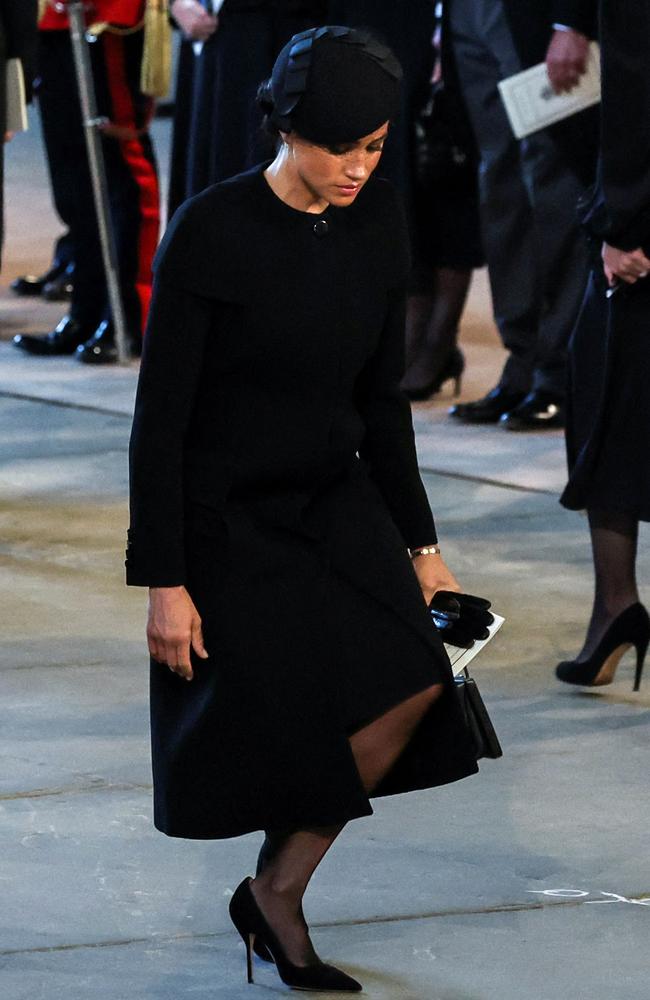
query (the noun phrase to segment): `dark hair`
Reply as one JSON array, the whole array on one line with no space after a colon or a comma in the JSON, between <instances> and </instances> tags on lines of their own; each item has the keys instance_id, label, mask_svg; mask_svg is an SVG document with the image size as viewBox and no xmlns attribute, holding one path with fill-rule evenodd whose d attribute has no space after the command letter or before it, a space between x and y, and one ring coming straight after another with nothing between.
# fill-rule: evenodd
<instances>
[{"instance_id":1,"label":"dark hair","mask_svg":"<svg viewBox=\"0 0 650 1000\"><path fill-rule=\"evenodd\" d=\"M263 117L261 128L264 133L270 136L277 141L280 139L280 132L273 120L273 116L275 109L275 103L272 92L272 78L261 83L257 91L256 100L257 105L262 113Z\"/></svg>"}]
</instances>

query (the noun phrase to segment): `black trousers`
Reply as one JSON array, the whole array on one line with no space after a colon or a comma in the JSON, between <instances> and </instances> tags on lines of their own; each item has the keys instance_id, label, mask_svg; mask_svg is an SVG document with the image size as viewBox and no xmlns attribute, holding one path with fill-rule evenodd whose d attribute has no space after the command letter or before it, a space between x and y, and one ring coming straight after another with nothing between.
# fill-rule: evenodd
<instances>
[{"instance_id":1,"label":"black trousers","mask_svg":"<svg viewBox=\"0 0 650 1000\"><path fill-rule=\"evenodd\" d=\"M588 269L586 244L578 228L577 203L584 190L581 180L546 129L519 141L514 137L498 89L499 81L522 70L501 0L453 0L450 28L459 83L480 151L481 219L496 323L505 346L510 352L500 383L509 390L526 392L535 387L563 396L566 382L567 346L580 306Z\"/></svg>"},{"instance_id":2,"label":"black trousers","mask_svg":"<svg viewBox=\"0 0 650 1000\"><path fill-rule=\"evenodd\" d=\"M135 336L143 330L151 289L151 264L159 233L159 190L153 150L147 130L152 108L150 100L140 93L138 85L142 50L142 32L124 36L104 33L89 47L99 113L121 132L102 138L112 221L116 238L122 294L129 331ZM73 318L91 329L110 316L99 234L69 34L65 31L40 31L39 39L37 91L54 202L58 214L68 228L75 267L74 290L70 312Z\"/></svg>"}]
</instances>

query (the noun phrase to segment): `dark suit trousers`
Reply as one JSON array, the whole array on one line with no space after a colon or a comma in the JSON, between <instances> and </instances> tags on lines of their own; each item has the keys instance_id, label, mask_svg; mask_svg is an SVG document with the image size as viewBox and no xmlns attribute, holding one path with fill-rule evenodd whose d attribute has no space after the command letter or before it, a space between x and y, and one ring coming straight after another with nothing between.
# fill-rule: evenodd
<instances>
[{"instance_id":1,"label":"dark suit trousers","mask_svg":"<svg viewBox=\"0 0 650 1000\"><path fill-rule=\"evenodd\" d=\"M140 33L122 36L107 33L89 46L99 114L118 124L131 125L137 133L131 140L102 139L111 216L117 245L123 303L130 332L137 335L146 316L151 288L151 261L158 241L159 215L159 196L155 163L147 128L150 100L139 94L138 87L142 41ZM70 39L67 31L39 31L38 80L37 95L56 211L69 230L69 244L75 264L74 290L70 310L71 317L90 329L110 316L100 240Z\"/></svg>"},{"instance_id":2,"label":"dark suit trousers","mask_svg":"<svg viewBox=\"0 0 650 1000\"><path fill-rule=\"evenodd\" d=\"M545 129L519 142L513 134L498 91L498 81L522 70L501 0L452 0L450 30L460 86L480 150L481 218L492 293L495 320L504 344L510 353L500 383L511 391L547 390L562 396L565 390L567 344L579 310L587 273L586 248L577 224L576 204L583 190L578 178L563 160L562 153Z\"/></svg>"}]
</instances>

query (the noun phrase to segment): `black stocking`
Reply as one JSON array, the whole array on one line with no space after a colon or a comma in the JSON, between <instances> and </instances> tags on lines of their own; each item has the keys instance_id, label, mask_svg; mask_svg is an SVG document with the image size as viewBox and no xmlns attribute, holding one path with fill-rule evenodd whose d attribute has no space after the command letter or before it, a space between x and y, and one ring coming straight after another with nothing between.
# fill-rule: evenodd
<instances>
[{"instance_id":1,"label":"black stocking","mask_svg":"<svg viewBox=\"0 0 650 1000\"><path fill-rule=\"evenodd\" d=\"M282 942L289 960L298 965L307 965L317 960L302 912L302 900L308 884L316 868L343 827L339 825L286 832L267 832L252 890L262 911ZM370 793L396 761L424 715L442 693L443 687L439 683L406 700L351 736L350 743L364 788Z\"/></svg>"},{"instance_id":2,"label":"black stocking","mask_svg":"<svg viewBox=\"0 0 650 1000\"><path fill-rule=\"evenodd\" d=\"M636 578L636 563L638 532L638 521L630 514L589 510L589 518L595 577L595 591L593 608L584 647L577 660L583 660L589 657L613 620L629 606L639 600Z\"/></svg>"},{"instance_id":3,"label":"black stocking","mask_svg":"<svg viewBox=\"0 0 650 1000\"><path fill-rule=\"evenodd\" d=\"M431 292L412 295L408 303L406 353L407 369L402 385L406 390L417 391L433 383L437 384L452 352L457 346L458 330L470 285L472 272L468 270L457 270L449 268L438 268L433 272Z\"/></svg>"}]
</instances>

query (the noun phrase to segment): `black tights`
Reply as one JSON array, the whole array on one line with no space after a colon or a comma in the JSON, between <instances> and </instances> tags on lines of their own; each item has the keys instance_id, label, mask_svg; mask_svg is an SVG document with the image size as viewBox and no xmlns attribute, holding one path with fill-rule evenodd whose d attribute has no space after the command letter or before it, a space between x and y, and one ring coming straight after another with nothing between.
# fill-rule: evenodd
<instances>
[{"instance_id":1,"label":"black tights","mask_svg":"<svg viewBox=\"0 0 650 1000\"><path fill-rule=\"evenodd\" d=\"M406 372L402 383L403 389L417 391L432 383L437 383L451 353L457 346L459 326L471 282L472 270L458 270L450 268L438 268L432 272L430 289L411 295L408 302L406 340Z\"/></svg>"},{"instance_id":2,"label":"black tights","mask_svg":"<svg viewBox=\"0 0 650 1000\"><path fill-rule=\"evenodd\" d=\"M342 829L342 825L281 832L268 832L258 865L258 872L252 886L258 904L286 950L287 956L294 964L305 965L317 960L302 911L302 899L314 871ZM371 793L394 764L425 714L442 693L443 685L437 684L408 699L350 737L350 744L365 791Z\"/></svg>"},{"instance_id":3,"label":"black tights","mask_svg":"<svg viewBox=\"0 0 650 1000\"><path fill-rule=\"evenodd\" d=\"M593 609L584 646L577 660L583 660L589 657L613 620L629 606L639 600L636 577L636 563L638 532L638 520L629 514L594 510L588 510L595 576L595 589Z\"/></svg>"}]
</instances>

